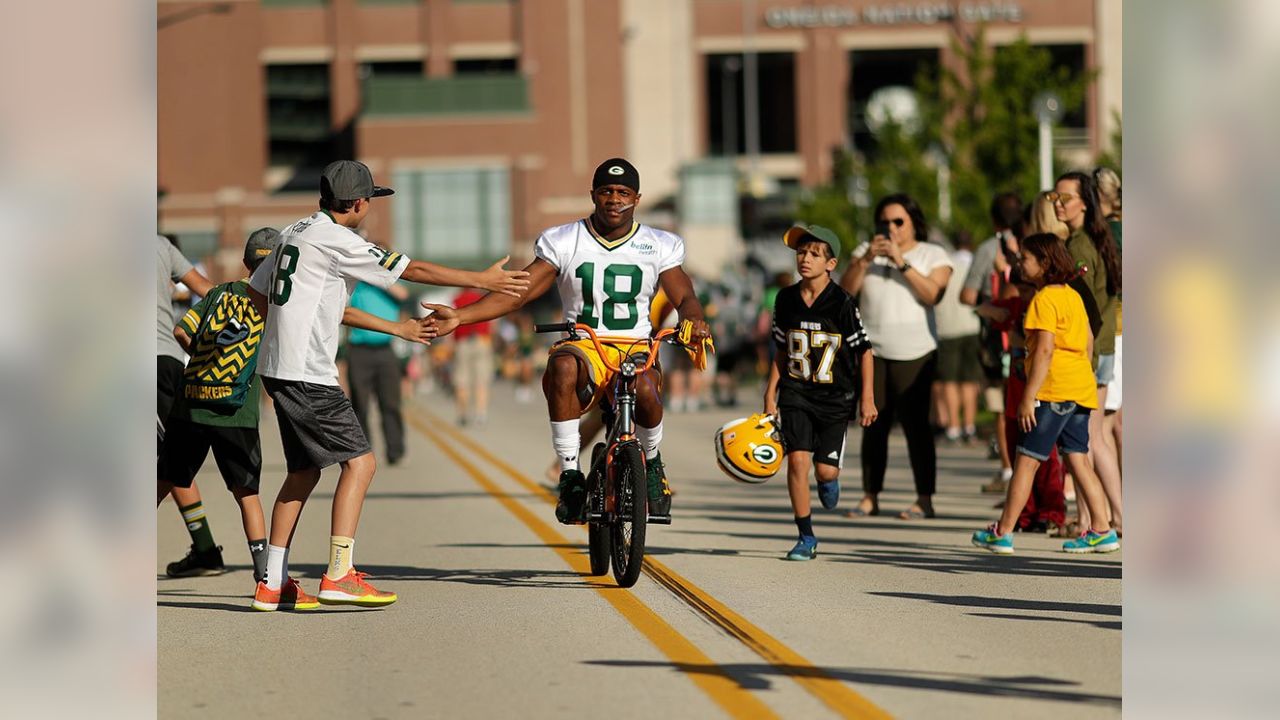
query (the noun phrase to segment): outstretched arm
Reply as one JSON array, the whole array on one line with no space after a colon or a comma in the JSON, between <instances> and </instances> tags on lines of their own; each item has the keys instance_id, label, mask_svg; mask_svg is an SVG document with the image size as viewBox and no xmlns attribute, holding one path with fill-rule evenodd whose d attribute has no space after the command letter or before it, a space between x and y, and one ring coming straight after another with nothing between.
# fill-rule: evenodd
<instances>
[{"instance_id":1,"label":"outstretched arm","mask_svg":"<svg viewBox=\"0 0 1280 720\"><path fill-rule=\"evenodd\" d=\"M507 271L503 267L510 257L506 256L482 272L467 271L418 260L412 260L400 277L411 282L441 286L472 287L484 290L496 294L503 294L518 298L529 288L528 271Z\"/></svg>"},{"instance_id":2,"label":"outstretched arm","mask_svg":"<svg viewBox=\"0 0 1280 720\"><path fill-rule=\"evenodd\" d=\"M527 266L523 273L527 287L523 292L515 295L491 293L475 303L459 308L423 302L422 306L434 312L427 320L440 337L448 335L460 325L482 322L504 316L543 294L550 288L556 277L556 268L541 258L537 258Z\"/></svg>"},{"instance_id":3,"label":"outstretched arm","mask_svg":"<svg viewBox=\"0 0 1280 720\"><path fill-rule=\"evenodd\" d=\"M381 318L361 310L349 306L344 309L342 324L349 326L396 336L411 342L429 344L429 340L435 336L435 328L424 319L417 318L400 321L392 321Z\"/></svg>"},{"instance_id":4,"label":"outstretched arm","mask_svg":"<svg viewBox=\"0 0 1280 720\"><path fill-rule=\"evenodd\" d=\"M691 280L681 267L676 266L662 273L659 277L661 286L682 321L687 320L693 322L693 337L698 338L710 337L710 329L705 321L704 310L696 295Z\"/></svg>"}]
</instances>

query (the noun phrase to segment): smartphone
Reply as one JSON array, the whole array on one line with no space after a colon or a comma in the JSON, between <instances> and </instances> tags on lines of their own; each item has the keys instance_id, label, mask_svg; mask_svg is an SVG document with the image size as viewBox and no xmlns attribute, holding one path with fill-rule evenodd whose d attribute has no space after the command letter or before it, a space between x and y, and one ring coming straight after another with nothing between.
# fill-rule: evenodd
<instances>
[{"instance_id":1,"label":"smartphone","mask_svg":"<svg viewBox=\"0 0 1280 720\"><path fill-rule=\"evenodd\" d=\"M882 235L887 238L890 237L890 226L888 222L884 221L878 221L875 225L875 234Z\"/></svg>"}]
</instances>

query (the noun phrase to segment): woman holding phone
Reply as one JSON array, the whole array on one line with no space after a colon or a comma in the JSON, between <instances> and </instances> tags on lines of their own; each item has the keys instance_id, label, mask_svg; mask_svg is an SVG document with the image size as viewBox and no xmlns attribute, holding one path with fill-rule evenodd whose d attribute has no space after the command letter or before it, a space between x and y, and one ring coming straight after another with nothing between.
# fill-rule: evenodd
<instances>
[{"instance_id":1,"label":"woman holding phone","mask_svg":"<svg viewBox=\"0 0 1280 720\"><path fill-rule=\"evenodd\" d=\"M932 385L936 377L937 334L933 310L944 294L952 272L952 262L943 247L925 241L928 229L922 210L912 198L902 193L883 197L875 207L876 234L871 241L858 246L839 284L849 293L858 297L860 311L873 348L875 367L875 401L879 414L877 420L863 431L861 451L864 497L848 515L855 518L879 514L878 496L883 487L888 458L889 433L895 418L901 423L906 439L917 495L916 502L900 514L899 519L910 520L935 517L932 498L936 485L936 450L929 416Z\"/></svg>"}]
</instances>

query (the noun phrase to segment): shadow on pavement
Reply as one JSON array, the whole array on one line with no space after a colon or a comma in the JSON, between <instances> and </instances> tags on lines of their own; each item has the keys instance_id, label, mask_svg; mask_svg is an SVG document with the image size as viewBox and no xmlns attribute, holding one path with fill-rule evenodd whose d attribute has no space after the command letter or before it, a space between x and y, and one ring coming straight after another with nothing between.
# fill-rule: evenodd
<instances>
[{"instance_id":1,"label":"shadow on pavement","mask_svg":"<svg viewBox=\"0 0 1280 720\"><path fill-rule=\"evenodd\" d=\"M377 586L380 582L419 581L462 583L477 585L534 588L592 589L585 576L569 570L491 569L445 569L404 566L360 564L358 569L368 573L370 581ZM304 578L317 581L326 569L325 565L290 565L290 575L297 578ZM535 547L547 547L542 544Z\"/></svg>"},{"instance_id":2,"label":"shadow on pavement","mask_svg":"<svg viewBox=\"0 0 1280 720\"><path fill-rule=\"evenodd\" d=\"M394 491L380 492L372 489L366 496L367 500L391 499L396 500L445 500L467 498L487 499L491 496L483 491L428 492L410 491ZM332 499L335 495L331 492L315 492L311 494L310 499ZM504 493L510 497L526 499L536 497L528 493Z\"/></svg>"},{"instance_id":3,"label":"shadow on pavement","mask_svg":"<svg viewBox=\"0 0 1280 720\"><path fill-rule=\"evenodd\" d=\"M1123 576L1120 562L1068 557L1057 558L1033 555L998 556L963 546L889 541L861 538L852 539L819 535L819 558L831 562L859 564L874 564L952 574L956 573L979 574L986 573L1023 576L1118 579ZM776 541L782 552L795 542L795 534L733 533L706 531L683 531L683 534ZM693 553L698 554L715 554L715 550L667 548L665 554ZM738 552L737 557L772 557L773 553Z\"/></svg>"},{"instance_id":4,"label":"shadow on pavement","mask_svg":"<svg viewBox=\"0 0 1280 720\"><path fill-rule=\"evenodd\" d=\"M1080 685L1076 682L1040 676L1004 676L902 671L860 668L824 668L763 664L736 664L714 665L652 661L596 660L585 664L613 667L669 667L683 673L726 674L747 690L768 690L772 685L772 679L778 677L811 677L830 678L860 685L875 685L999 697L1095 704L1120 707L1121 697L1070 691L1064 688Z\"/></svg>"},{"instance_id":5,"label":"shadow on pavement","mask_svg":"<svg viewBox=\"0 0 1280 720\"><path fill-rule=\"evenodd\" d=\"M1087 625L1106 630L1122 631L1122 621L1095 621L1079 619L1062 618L1053 616L1031 615L1021 615L997 613L969 613L970 616L1000 619L1021 620L1027 620L1043 622L1062 622Z\"/></svg>"},{"instance_id":6,"label":"shadow on pavement","mask_svg":"<svg viewBox=\"0 0 1280 720\"><path fill-rule=\"evenodd\" d=\"M970 607L1081 613L1119 617L1123 614L1120 605L1050 601L1026 600L998 597L937 595L922 593L882 592L869 592L868 594L877 596L928 601L932 603L965 607Z\"/></svg>"}]
</instances>

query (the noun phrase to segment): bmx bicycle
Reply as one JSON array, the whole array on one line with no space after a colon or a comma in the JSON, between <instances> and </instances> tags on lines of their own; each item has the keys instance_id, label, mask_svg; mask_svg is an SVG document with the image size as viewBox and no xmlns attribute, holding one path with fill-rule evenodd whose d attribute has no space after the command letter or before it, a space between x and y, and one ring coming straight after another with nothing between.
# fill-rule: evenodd
<instances>
[{"instance_id":1,"label":"bmx bicycle","mask_svg":"<svg viewBox=\"0 0 1280 720\"><path fill-rule=\"evenodd\" d=\"M567 322L535 325L535 333L564 332L574 339L581 339L583 334L592 341L603 363L613 374L611 407L605 408L606 442L598 443L593 448L590 469L586 476L587 492L584 521L588 526L588 541L591 575L605 575L611 566L619 587L629 588L637 582L643 564L647 524L671 524L671 515L649 515L645 456L635 432L636 379L655 364L659 344L665 342L683 348L689 347L678 340L673 329L662 329L652 337L635 339L628 344L610 342L621 351L621 361L614 365L593 329L588 325ZM600 402L610 399L607 393Z\"/></svg>"}]
</instances>

